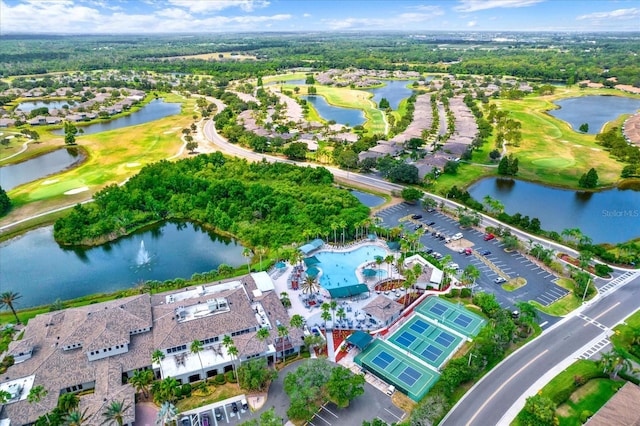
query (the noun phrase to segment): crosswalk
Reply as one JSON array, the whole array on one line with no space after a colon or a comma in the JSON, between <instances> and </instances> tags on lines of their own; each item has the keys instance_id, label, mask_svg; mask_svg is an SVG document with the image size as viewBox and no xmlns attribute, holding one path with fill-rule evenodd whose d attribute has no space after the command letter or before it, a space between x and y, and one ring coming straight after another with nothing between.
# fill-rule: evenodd
<instances>
[{"instance_id":1,"label":"crosswalk","mask_svg":"<svg viewBox=\"0 0 640 426\"><path fill-rule=\"evenodd\" d=\"M621 275L611 280L603 286L599 288L599 292L603 295L607 294L612 291L618 286L623 285L630 281L636 277L637 273L632 272L628 271Z\"/></svg>"},{"instance_id":2,"label":"crosswalk","mask_svg":"<svg viewBox=\"0 0 640 426\"><path fill-rule=\"evenodd\" d=\"M608 346L610 342L608 337L605 337L586 350L578 356L578 359L584 359L582 360L590 359L604 348Z\"/></svg>"}]
</instances>

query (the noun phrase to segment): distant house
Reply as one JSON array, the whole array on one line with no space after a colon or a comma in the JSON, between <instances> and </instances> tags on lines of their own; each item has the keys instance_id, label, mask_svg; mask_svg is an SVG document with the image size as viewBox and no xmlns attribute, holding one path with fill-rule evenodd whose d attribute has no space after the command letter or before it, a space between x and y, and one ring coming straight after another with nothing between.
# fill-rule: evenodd
<instances>
[{"instance_id":1,"label":"distant house","mask_svg":"<svg viewBox=\"0 0 640 426\"><path fill-rule=\"evenodd\" d=\"M0 121L0 128L12 127L16 124L15 123L16 120L8 118L1 118Z\"/></svg>"}]
</instances>

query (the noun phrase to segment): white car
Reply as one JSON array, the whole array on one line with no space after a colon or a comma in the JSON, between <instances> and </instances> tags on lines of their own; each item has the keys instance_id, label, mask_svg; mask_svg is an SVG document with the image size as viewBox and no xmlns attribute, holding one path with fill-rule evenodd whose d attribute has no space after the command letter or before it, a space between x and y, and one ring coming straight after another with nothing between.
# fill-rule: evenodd
<instances>
[{"instance_id":1,"label":"white car","mask_svg":"<svg viewBox=\"0 0 640 426\"><path fill-rule=\"evenodd\" d=\"M459 269L459 265L456 263L451 262L446 265L447 268L452 269L458 270Z\"/></svg>"},{"instance_id":2,"label":"white car","mask_svg":"<svg viewBox=\"0 0 640 426\"><path fill-rule=\"evenodd\" d=\"M455 241L458 240L462 239L463 238L463 234L461 233L457 233L450 238Z\"/></svg>"}]
</instances>

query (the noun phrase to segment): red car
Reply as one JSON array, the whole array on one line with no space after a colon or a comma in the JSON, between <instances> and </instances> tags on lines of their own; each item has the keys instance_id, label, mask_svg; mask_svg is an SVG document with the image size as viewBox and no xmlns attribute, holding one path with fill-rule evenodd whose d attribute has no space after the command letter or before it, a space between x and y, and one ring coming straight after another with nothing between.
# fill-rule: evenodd
<instances>
[{"instance_id":1,"label":"red car","mask_svg":"<svg viewBox=\"0 0 640 426\"><path fill-rule=\"evenodd\" d=\"M494 239L495 237L495 235L490 233L484 236L484 241L488 241Z\"/></svg>"}]
</instances>

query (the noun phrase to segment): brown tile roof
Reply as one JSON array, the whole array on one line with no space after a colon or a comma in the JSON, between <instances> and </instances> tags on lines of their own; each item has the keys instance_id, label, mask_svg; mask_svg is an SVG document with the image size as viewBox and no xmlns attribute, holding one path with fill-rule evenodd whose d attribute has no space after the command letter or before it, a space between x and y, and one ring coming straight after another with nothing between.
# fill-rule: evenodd
<instances>
[{"instance_id":1,"label":"brown tile roof","mask_svg":"<svg viewBox=\"0 0 640 426\"><path fill-rule=\"evenodd\" d=\"M378 296L361 309L375 318L384 322L386 322L403 309L402 305L392 300L387 297L382 295L378 295Z\"/></svg>"},{"instance_id":2,"label":"brown tile roof","mask_svg":"<svg viewBox=\"0 0 640 426\"><path fill-rule=\"evenodd\" d=\"M628 381L623 387L619 389L615 395L585 424L589 426L640 426L640 411L637 406L640 399L640 387Z\"/></svg>"}]
</instances>

